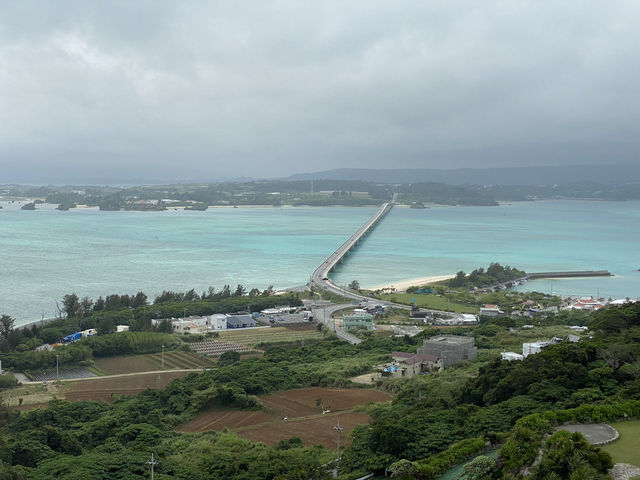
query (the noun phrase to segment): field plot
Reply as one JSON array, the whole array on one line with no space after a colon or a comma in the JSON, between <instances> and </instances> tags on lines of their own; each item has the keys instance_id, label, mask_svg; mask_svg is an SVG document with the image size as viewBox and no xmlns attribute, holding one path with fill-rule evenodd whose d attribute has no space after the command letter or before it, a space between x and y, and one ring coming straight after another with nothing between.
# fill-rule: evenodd
<instances>
[{"instance_id":1,"label":"field plot","mask_svg":"<svg viewBox=\"0 0 640 480\"><path fill-rule=\"evenodd\" d=\"M200 355L213 356L219 356L229 351L235 351L239 353L248 353L252 351L248 346L222 341L199 341L190 343L191 348Z\"/></svg>"},{"instance_id":2,"label":"field plot","mask_svg":"<svg viewBox=\"0 0 640 480\"><path fill-rule=\"evenodd\" d=\"M166 351L164 354L164 367L163 369L162 353L139 355L132 355L116 357L100 358L95 360L96 366L109 375L177 369L200 369L204 366L210 368L217 365L209 359L203 359L201 355L196 355L190 352L172 351Z\"/></svg>"},{"instance_id":3,"label":"field plot","mask_svg":"<svg viewBox=\"0 0 640 480\"><path fill-rule=\"evenodd\" d=\"M339 421L344 430L344 434L351 432L356 425L367 423L371 420L366 414L357 413L352 410L358 405L369 402L382 402L391 400L391 396L382 392L366 389L344 389L307 388L295 390L285 391L272 395L258 397L268 411L214 410L202 413L188 423L181 426L178 430L184 432L197 432L227 428L235 431L244 438L271 444L293 436L301 438L305 444L322 444L329 448L335 448L336 437L334 427ZM345 434L344 440L348 446L349 442Z\"/></svg>"},{"instance_id":4,"label":"field plot","mask_svg":"<svg viewBox=\"0 0 640 480\"><path fill-rule=\"evenodd\" d=\"M65 395L66 399L73 401L100 401L111 402L111 392L120 395L134 395L148 388L159 389L165 388L172 380L188 375L191 372L170 372L150 373L144 373L105 378L97 378L69 383L70 389Z\"/></svg>"},{"instance_id":5,"label":"field plot","mask_svg":"<svg viewBox=\"0 0 640 480\"><path fill-rule=\"evenodd\" d=\"M297 437L301 439L305 445L319 444L331 449L335 449L337 438L334 428L338 422L344 429L341 434L341 445L347 447L352 443L348 434L358 425L369 423L371 418L366 414L350 412L344 412L327 415L318 415L313 418L294 419L280 420L275 423L260 426L237 429L238 435L249 440L262 442L271 445L288 438Z\"/></svg>"},{"instance_id":6,"label":"field plot","mask_svg":"<svg viewBox=\"0 0 640 480\"><path fill-rule=\"evenodd\" d=\"M209 411L198 416L189 422L176 429L181 432L200 432L212 430L222 430L223 428L234 429L247 426L256 425L273 422L275 418L273 414L262 411L221 410L219 411Z\"/></svg>"},{"instance_id":7,"label":"field plot","mask_svg":"<svg viewBox=\"0 0 640 480\"><path fill-rule=\"evenodd\" d=\"M54 368L30 373L34 381L49 381L58 379L63 380L85 378L97 377L97 375L86 368L82 367L60 367L57 373L56 368Z\"/></svg>"},{"instance_id":8,"label":"field plot","mask_svg":"<svg viewBox=\"0 0 640 480\"><path fill-rule=\"evenodd\" d=\"M315 324L309 328L293 328L281 327L259 328L230 330L219 332L221 340L234 343L251 346L256 346L261 343L269 343L292 342L316 339L322 339L323 334L315 329Z\"/></svg>"}]
</instances>

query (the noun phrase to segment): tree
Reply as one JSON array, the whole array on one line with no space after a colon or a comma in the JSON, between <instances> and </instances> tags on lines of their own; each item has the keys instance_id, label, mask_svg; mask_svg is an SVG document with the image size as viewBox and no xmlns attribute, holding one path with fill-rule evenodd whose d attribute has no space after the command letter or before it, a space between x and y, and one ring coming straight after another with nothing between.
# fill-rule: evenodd
<instances>
[{"instance_id":1,"label":"tree","mask_svg":"<svg viewBox=\"0 0 640 480\"><path fill-rule=\"evenodd\" d=\"M78 315L80 308L80 302L78 296L74 293L68 294L63 297L63 310L67 318L74 318Z\"/></svg>"},{"instance_id":2,"label":"tree","mask_svg":"<svg viewBox=\"0 0 640 480\"><path fill-rule=\"evenodd\" d=\"M234 351L228 351L223 353L220 357L218 364L221 367L233 364L239 361L240 359L240 355L238 352Z\"/></svg>"},{"instance_id":3,"label":"tree","mask_svg":"<svg viewBox=\"0 0 640 480\"><path fill-rule=\"evenodd\" d=\"M7 315L2 315L0 318L0 350L9 350L11 346L10 336L12 337L13 328L14 324L14 320L11 316Z\"/></svg>"},{"instance_id":4,"label":"tree","mask_svg":"<svg viewBox=\"0 0 640 480\"><path fill-rule=\"evenodd\" d=\"M240 284L238 284L233 296L238 297L243 296L246 292L246 290L244 286Z\"/></svg>"},{"instance_id":5,"label":"tree","mask_svg":"<svg viewBox=\"0 0 640 480\"><path fill-rule=\"evenodd\" d=\"M358 281L354 279L348 286L351 290L360 290L360 285Z\"/></svg>"},{"instance_id":6,"label":"tree","mask_svg":"<svg viewBox=\"0 0 640 480\"><path fill-rule=\"evenodd\" d=\"M491 471L495 468L495 462L492 458L482 455L477 457L463 467L463 472L467 480L480 480L487 477Z\"/></svg>"}]
</instances>

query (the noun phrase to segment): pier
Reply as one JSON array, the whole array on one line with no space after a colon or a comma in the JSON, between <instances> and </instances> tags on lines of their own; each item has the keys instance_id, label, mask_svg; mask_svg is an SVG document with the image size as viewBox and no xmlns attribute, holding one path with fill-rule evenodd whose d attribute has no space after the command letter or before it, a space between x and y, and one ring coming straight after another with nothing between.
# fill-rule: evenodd
<instances>
[{"instance_id":1,"label":"pier","mask_svg":"<svg viewBox=\"0 0 640 480\"><path fill-rule=\"evenodd\" d=\"M588 271L574 271L552 272L547 272L531 273L527 274L526 279L531 280L537 279L560 278L571 278L592 277L596 277L613 276L609 271L605 270L592 270Z\"/></svg>"}]
</instances>

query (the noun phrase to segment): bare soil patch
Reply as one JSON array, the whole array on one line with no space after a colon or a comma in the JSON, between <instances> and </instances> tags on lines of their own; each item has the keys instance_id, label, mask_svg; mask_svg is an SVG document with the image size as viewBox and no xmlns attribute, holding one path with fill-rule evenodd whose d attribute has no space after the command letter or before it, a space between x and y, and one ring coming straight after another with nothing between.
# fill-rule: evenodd
<instances>
[{"instance_id":1,"label":"bare soil patch","mask_svg":"<svg viewBox=\"0 0 640 480\"><path fill-rule=\"evenodd\" d=\"M99 358L95 359L96 366L106 373L110 375L129 373L159 370L153 363L149 362L146 356L138 355L131 355L129 356Z\"/></svg>"},{"instance_id":2,"label":"bare soil patch","mask_svg":"<svg viewBox=\"0 0 640 480\"><path fill-rule=\"evenodd\" d=\"M333 428L339 422L343 430L341 440L345 446L351 443L347 436L356 425L369 423L370 419L368 415L352 411L355 407L363 403L389 401L392 397L387 393L366 389L332 389L315 387L280 392L266 396L260 396L259 400L269 410L259 411L216 410L204 412L177 429L182 432L199 432L209 430L220 430L227 428L235 431L244 438L270 444L292 437L299 437L306 444L321 444L329 448L335 448L337 436ZM317 405L321 399L322 407Z\"/></svg>"},{"instance_id":3,"label":"bare soil patch","mask_svg":"<svg viewBox=\"0 0 640 480\"><path fill-rule=\"evenodd\" d=\"M337 446L337 433L334 428L339 420L340 426L344 429L341 433L341 446L348 446L352 443L349 434L357 425L369 423L371 419L368 415L354 412L345 412L328 415L317 415L312 418L279 420L275 423L251 427L242 428L237 431L238 435L249 440L262 442L271 445L288 438L297 437L301 439L305 445L319 444L334 450Z\"/></svg>"},{"instance_id":4,"label":"bare soil patch","mask_svg":"<svg viewBox=\"0 0 640 480\"><path fill-rule=\"evenodd\" d=\"M68 401L101 401L110 402L112 393L119 395L135 395L148 388L157 389L163 389L173 380L187 375L191 372L173 372L172 371L157 373L141 373L137 375L133 375L117 377L101 378L73 382L70 386L70 390L65 395Z\"/></svg>"},{"instance_id":5,"label":"bare soil patch","mask_svg":"<svg viewBox=\"0 0 640 480\"><path fill-rule=\"evenodd\" d=\"M274 421L277 417L273 414L262 411L215 410L202 413L189 422L176 429L181 432L199 432L211 430L234 429L251 425L255 425Z\"/></svg>"}]
</instances>

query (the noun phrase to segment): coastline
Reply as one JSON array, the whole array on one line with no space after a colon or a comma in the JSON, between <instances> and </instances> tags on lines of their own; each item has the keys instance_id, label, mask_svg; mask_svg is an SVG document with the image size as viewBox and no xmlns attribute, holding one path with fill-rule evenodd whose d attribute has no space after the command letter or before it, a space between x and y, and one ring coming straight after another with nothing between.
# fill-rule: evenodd
<instances>
[{"instance_id":1,"label":"coastline","mask_svg":"<svg viewBox=\"0 0 640 480\"><path fill-rule=\"evenodd\" d=\"M401 280L389 284L373 286L366 286L361 288L368 290L378 290L395 288L399 292L403 291L412 286L421 286L432 283L448 280L455 277L455 275L442 275L438 276L432 276Z\"/></svg>"}]
</instances>

